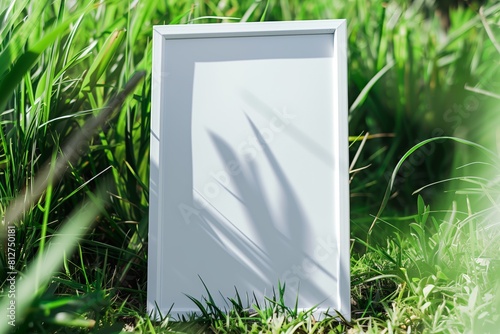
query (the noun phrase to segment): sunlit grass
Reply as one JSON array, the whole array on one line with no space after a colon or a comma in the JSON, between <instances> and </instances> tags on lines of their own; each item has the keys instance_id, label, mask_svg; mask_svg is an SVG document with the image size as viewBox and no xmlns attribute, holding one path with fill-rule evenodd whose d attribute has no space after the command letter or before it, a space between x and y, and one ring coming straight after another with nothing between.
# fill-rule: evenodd
<instances>
[{"instance_id":1,"label":"sunlit grass","mask_svg":"<svg viewBox=\"0 0 500 334\"><path fill-rule=\"evenodd\" d=\"M3 227L0 279L3 288L0 312L5 312L9 289L8 224L15 221L16 258L13 267L19 279L18 286L18 333L90 332L117 333L123 330L147 333L409 333L495 333L500 323L500 301L497 293L500 276L498 150L496 137L500 89L499 4L492 2L480 9L473 0L469 8L451 9L449 31L444 31L432 5L424 1L256 1L34 1L0 1L0 205ZM152 322L145 313L149 164L151 33L153 24L191 24L211 22L320 19L347 18L349 37L349 75L351 152L353 157L351 188L352 224L352 323L341 322L337 318L315 319L312 312L300 312L280 299L283 287L278 285L274 297L257 305L246 305L241 295L227 296L229 305L215 305L209 300L193 301L203 315L181 323L167 317L161 322ZM146 71L146 79L121 98L114 114L94 124L97 136L85 136L86 145L74 144L71 152L64 145L91 122L138 71ZM95 193L105 181L110 181L101 195ZM0 334L8 331L7 323L1 319ZM437 136L449 136L450 140L430 139ZM50 261L39 262L49 253Z\"/></svg>"}]
</instances>

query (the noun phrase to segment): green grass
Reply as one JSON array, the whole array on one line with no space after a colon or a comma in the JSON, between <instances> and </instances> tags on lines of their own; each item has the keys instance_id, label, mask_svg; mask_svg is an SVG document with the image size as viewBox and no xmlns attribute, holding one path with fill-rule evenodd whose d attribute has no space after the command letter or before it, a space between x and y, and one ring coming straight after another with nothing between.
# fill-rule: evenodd
<instances>
[{"instance_id":1,"label":"green grass","mask_svg":"<svg viewBox=\"0 0 500 334\"><path fill-rule=\"evenodd\" d=\"M93 1L0 1L0 210L3 228L0 247L1 312L0 333L7 333L10 328L7 322L11 272L17 272L16 333L211 333L495 333L500 323L500 298L497 293L500 275L498 151L496 138L500 89L500 5L490 2L481 9L473 0L468 7L451 8L449 29L444 31L430 1L305 1L290 0L260 1ZM316 321L310 312L301 312L282 300L284 286L277 285L274 296L255 305L245 305L243 295L228 296L228 305L216 305L210 300L192 300L203 315L177 322L169 318L154 324L145 314L148 211L151 50L152 25L240 21L324 19L347 18L349 38L349 125L351 137L352 322L339 321L334 317ZM15 258L9 257L10 242L16 246ZM137 80L136 73L147 73L144 81Z\"/></svg>"}]
</instances>

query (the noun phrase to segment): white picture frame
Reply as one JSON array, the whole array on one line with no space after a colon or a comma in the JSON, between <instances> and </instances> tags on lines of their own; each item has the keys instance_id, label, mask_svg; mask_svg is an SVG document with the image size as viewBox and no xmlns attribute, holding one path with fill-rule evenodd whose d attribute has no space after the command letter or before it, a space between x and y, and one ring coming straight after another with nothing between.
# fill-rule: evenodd
<instances>
[{"instance_id":1,"label":"white picture frame","mask_svg":"<svg viewBox=\"0 0 500 334\"><path fill-rule=\"evenodd\" d=\"M147 308L154 319L169 312L173 317L199 312L187 295L202 301L207 297L206 286L220 308L230 308L227 298L234 298L237 292L251 308L255 296L260 304L278 290L278 284L285 284L285 300L293 307L297 296L299 309L315 309L317 313L339 314L350 320L349 218L346 20L308 21L154 26L153 33L152 112L151 123L148 270Z\"/></svg>"}]
</instances>

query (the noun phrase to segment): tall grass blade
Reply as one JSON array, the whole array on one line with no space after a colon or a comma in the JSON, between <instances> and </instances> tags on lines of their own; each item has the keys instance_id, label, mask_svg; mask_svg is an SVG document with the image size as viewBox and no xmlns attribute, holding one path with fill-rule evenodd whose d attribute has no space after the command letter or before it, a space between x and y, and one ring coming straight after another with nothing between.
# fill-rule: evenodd
<instances>
[{"instance_id":1,"label":"tall grass blade","mask_svg":"<svg viewBox=\"0 0 500 334\"><path fill-rule=\"evenodd\" d=\"M92 64L85 76L82 85L82 90L88 90L94 88L97 84L98 81L102 76L109 65L118 48L123 40L125 36L125 30L121 29L113 32L108 38L105 42L101 50Z\"/></svg>"},{"instance_id":2,"label":"tall grass blade","mask_svg":"<svg viewBox=\"0 0 500 334\"><path fill-rule=\"evenodd\" d=\"M359 94L355 101L354 101L349 109L349 114L350 114L356 110L366 99L371 89L383 75L387 73L395 64L395 60L392 60L388 63L374 76L372 78L365 86Z\"/></svg>"},{"instance_id":3,"label":"tall grass blade","mask_svg":"<svg viewBox=\"0 0 500 334\"><path fill-rule=\"evenodd\" d=\"M40 17L50 1L46 0L41 0L32 2L26 1L23 3L16 4L17 10L8 14L4 18L4 24L1 25L2 29L0 35L3 41L5 40L8 30L14 30L18 20L18 16L22 14L22 10L29 8L30 12L26 19L13 35L12 39L10 39L7 45L0 54L0 76L4 74L16 58L17 59L22 53L22 49L27 43L28 39L33 32L40 21ZM33 6L29 6L30 3Z\"/></svg>"},{"instance_id":4,"label":"tall grass blade","mask_svg":"<svg viewBox=\"0 0 500 334\"><path fill-rule=\"evenodd\" d=\"M0 79L0 110L3 110L14 89L17 87L26 74L35 64L42 52L55 42L72 23L77 20L80 16L85 14L89 9L85 8L84 10L81 10L74 14L69 18L55 27L35 44L26 51L27 52L22 53L14 64Z\"/></svg>"},{"instance_id":5,"label":"tall grass blade","mask_svg":"<svg viewBox=\"0 0 500 334\"><path fill-rule=\"evenodd\" d=\"M91 203L87 203L71 215L57 234L55 234L47 244L46 251L38 255L35 260L31 263L21 279L20 274L17 278L15 288L15 322L22 322L29 309L32 302L44 288L53 274L59 269L63 261L63 254L67 254L71 253L92 223L97 215L103 208L95 202ZM9 309L11 302L11 298L4 298L0 303L0 316L4 321L0 321L0 333L8 333L11 328L6 319L9 319ZM43 271L38 269L43 267Z\"/></svg>"}]
</instances>

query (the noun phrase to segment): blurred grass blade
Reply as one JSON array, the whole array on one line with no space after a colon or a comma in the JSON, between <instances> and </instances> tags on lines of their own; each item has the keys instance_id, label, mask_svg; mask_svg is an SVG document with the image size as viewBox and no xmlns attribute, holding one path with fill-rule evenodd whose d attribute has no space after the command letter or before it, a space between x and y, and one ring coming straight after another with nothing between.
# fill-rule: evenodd
<instances>
[{"instance_id":1,"label":"blurred grass blade","mask_svg":"<svg viewBox=\"0 0 500 334\"><path fill-rule=\"evenodd\" d=\"M56 161L56 165L53 169L53 178L52 182L57 182L62 176L69 163L73 162L79 157L82 145L88 142L95 132L100 127L104 127L106 122L112 115L117 110L121 107L127 96L133 92L135 88L144 77L145 72L137 72L129 81L120 93L112 99L99 115L88 120L80 131L76 132L62 149L62 152ZM6 223L13 223L17 221L26 210L30 208L47 188L48 177L51 167L50 165L46 165L39 171L38 176L32 186L14 200L6 210L5 219Z\"/></svg>"},{"instance_id":2,"label":"blurred grass blade","mask_svg":"<svg viewBox=\"0 0 500 334\"><path fill-rule=\"evenodd\" d=\"M484 13L484 9L482 6L479 11L479 16L486 32L492 43L495 47L499 54L500 52L500 45L497 39L492 30L490 25L486 19L486 17Z\"/></svg>"},{"instance_id":3,"label":"blurred grass blade","mask_svg":"<svg viewBox=\"0 0 500 334\"><path fill-rule=\"evenodd\" d=\"M79 209L70 216L59 232L55 234L47 244L46 251L38 255L35 260L31 263L23 276L17 277L15 288L15 322L21 322L33 301L39 293L46 285L53 274L61 267L63 260L63 254L70 254L84 235L98 214L104 208L95 201L92 203L86 203ZM0 322L0 333L7 333L11 327L5 319L9 319L8 316L9 306L11 302L11 298L4 298L0 303L0 317L5 320ZM37 270L42 267L44 270ZM38 281L38 285L33 283Z\"/></svg>"},{"instance_id":4,"label":"blurred grass blade","mask_svg":"<svg viewBox=\"0 0 500 334\"><path fill-rule=\"evenodd\" d=\"M266 0L266 4L263 12L260 19L260 22L264 22L267 14L270 2L270 0Z\"/></svg>"},{"instance_id":5,"label":"blurred grass blade","mask_svg":"<svg viewBox=\"0 0 500 334\"><path fill-rule=\"evenodd\" d=\"M74 314L69 313L65 312L60 312L55 315L55 316L54 320L52 322L59 325L69 327L91 328L95 326L95 320L91 319L84 319Z\"/></svg>"},{"instance_id":6,"label":"blurred grass blade","mask_svg":"<svg viewBox=\"0 0 500 334\"><path fill-rule=\"evenodd\" d=\"M227 20L239 20L241 19L237 17L219 16L202 16L200 17L199 17L191 19L190 23L201 20L210 19Z\"/></svg>"},{"instance_id":7,"label":"blurred grass blade","mask_svg":"<svg viewBox=\"0 0 500 334\"><path fill-rule=\"evenodd\" d=\"M479 94L491 97L496 99L500 99L500 95L489 91L474 87L473 87L466 85L465 88L466 90L474 92L478 94Z\"/></svg>"}]
</instances>

